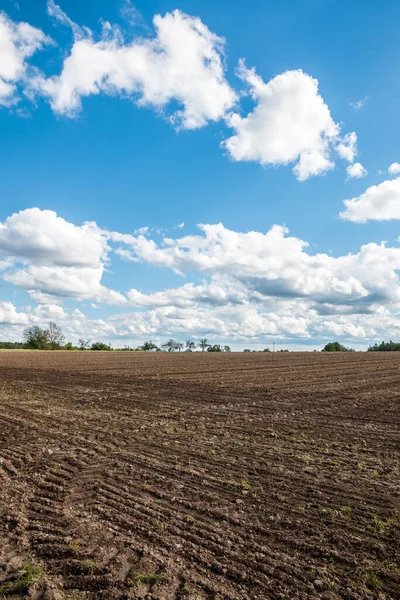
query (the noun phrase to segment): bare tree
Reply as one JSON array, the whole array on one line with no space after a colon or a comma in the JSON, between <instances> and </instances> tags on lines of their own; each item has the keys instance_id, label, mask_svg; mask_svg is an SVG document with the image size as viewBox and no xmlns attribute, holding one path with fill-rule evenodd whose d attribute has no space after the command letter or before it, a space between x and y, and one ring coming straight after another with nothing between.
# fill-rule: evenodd
<instances>
[{"instance_id":1,"label":"bare tree","mask_svg":"<svg viewBox=\"0 0 400 600\"><path fill-rule=\"evenodd\" d=\"M186 351L188 352L192 352L196 346L194 341L190 340L187 340L186 343Z\"/></svg>"},{"instance_id":2,"label":"bare tree","mask_svg":"<svg viewBox=\"0 0 400 600\"><path fill-rule=\"evenodd\" d=\"M207 338L201 338L198 345L200 345L199 346L203 352L206 350L209 345L208 340Z\"/></svg>"},{"instance_id":3,"label":"bare tree","mask_svg":"<svg viewBox=\"0 0 400 600\"><path fill-rule=\"evenodd\" d=\"M162 345L163 349L164 347L168 352L172 352L176 350L177 348L177 344L180 342L178 342L172 338L163 344Z\"/></svg>"},{"instance_id":4,"label":"bare tree","mask_svg":"<svg viewBox=\"0 0 400 600\"><path fill-rule=\"evenodd\" d=\"M79 350L88 350L91 344L91 340L89 339L86 340L81 338L78 340L78 344Z\"/></svg>"},{"instance_id":5,"label":"bare tree","mask_svg":"<svg viewBox=\"0 0 400 600\"><path fill-rule=\"evenodd\" d=\"M46 331L47 332L48 342L51 349L59 349L63 344L65 340L62 330L62 328L55 323L55 322L50 321L48 327Z\"/></svg>"}]
</instances>

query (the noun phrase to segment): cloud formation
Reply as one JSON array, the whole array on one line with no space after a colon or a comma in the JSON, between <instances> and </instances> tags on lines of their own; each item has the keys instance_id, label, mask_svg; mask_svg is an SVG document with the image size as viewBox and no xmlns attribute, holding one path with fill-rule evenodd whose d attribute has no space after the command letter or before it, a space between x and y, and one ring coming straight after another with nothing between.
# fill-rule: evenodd
<instances>
[{"instance_id":1,"label":"cloud formation","mask_svg":"<svg viewBox=\"0 0 400 600\"><path fill-rule=\"evenodd\" d=\"M341 157L351 163L353 163L354 159L357 154L357 136L355 132L347 133L335 148Z\"/></svg>"},{"instance_id":2,"label":"cloud formation","mask_svg":"<svg viewBox=\"0 0 400 600\"><path fill-rule=\"evenodd\" d=\"M365 223L370 220L381 221L400 219L400 177L392 180L387 180L378 185L371 186L361 195L352 199L343 201L346 209L339 214L341 218L347 220L360 223Z\"/></svg>"},{"instance_id":3,"label":"cloud formation","mask_svg":"<svg viewBox=\"0 0 400 600\"><path fill-rule=\"evenodd\" d=\"M334 146L342 157L352 162L356 152L356 134L352 133L339 140L340 128L332 118L328 107L319 93L317 80L300 70L285 72L265 83L254 69L248 69L242 60L239 65L238 75L249 87L251 96L256 104L254 110L244 117L237 113L232 113L228 120L229 126L235 130L235 134L223 143L231 158L237 161L256 161L262 164L275 166L296 163L293 169L295 175L301 182L315 175L321 175L334 167L332 153Z\"/></svg>"},{"instance_id":4,"label":"cloud formation","mask_svg":"<svg viewBox=\"0 0 400 600\"><path fill-rule=\"evenodd\" d=\"M348 177L348 179L357 179L365 177L368 173L367 169L360 163L358 162L348 166L346 169Z\"/></svg>"},{"instance_id":5,"label":"cloud formation","mask_svg":"<svg viewBox=\"0 0 400 600\"><path fill-rule=\"evenodd\" d=\"M255 104L254 109L245 116L240 113L240 96L228 81L224 57L225 40L214 33L198 18L177 10L153 17L154 34L126 41L121 28L106 21L102 23L102 33L97 35L87 27L74 23L54 0L47 0L47 11L54 23L68 28L73 32L72 46L68 52L64 50L60 72L50 76L27 63L34 52L53 42L42 31L26 23L14 23L4 14L0 12L0 104L11 105L16 99L16 85L20 83L27 99L45 98L57 114L72 118L82 110L82 102L85 97L101 94L130 100L140 107L150 107L163 116L177 129L196 129L217 121L233 130L234 134L222 143L231 159L238 161L253 161L272 166L293 164L293 172L299 181L333 170L335 154L352 163L357 153L357 137L354 131L341 137L339 125L333 120L328 106L319 92L319 81L301 70L284 72L265 83L255 70L246 68L244 60L240 61L237 73L245 85ZM128 1L123 7L129 22L135 11Z\"/></svg>"},{"instance_id":6,"label":"cloud formation","mask_svg":"<svg viewBox=\"0 0 400 600\"><path fill-rule=\"evenodd\" d=\"M81 226L76 226L60 217L53 211L33 208L13 214L0 224L0 256L4 257L12 267L7 269L3 275L4 280L28 291L64 297L83 299L93 298L106 303L121 304L125 302L124 297L118 293L103 287L101 282L109 250L105 237L99 228L93 223L85 223Z\"/></svg>"},{"instance_id":7,"label":"cloud formation","mask_svg":"<svg viewBox=\"0 0 400 600\"><path fill-rule=\"evenodd\" d=\"M95 223L71 224L51 211L35 208L15 213L0 224L0 257L2 264L1 276L5 282L29 293L38 307L19 312L11 303L2 303L0 316L5 327L20 327L29 323L39 323L52 312L74 336L78 329L89 337L89 328L110 339L130 339L153 335L214 335L229 340L261 339L266 336L289 339L310 339L314 336L323 337L335 334L354 339L367 339L379 331L378 316L395 325L400 296L398 269L400 262L400 248L372 243L362 246L359 252L336 257L309 251L307 242L291 235L286 227L275 225L265 233L257 231L241 232L228 229L222 224L202 224L199 234L170 238L164 237L160 244L151 238L151 232L128 234L100 229ZM202 283L186 282L181 286L145 293L134 287L119 291L110 289L101 283L107 266L120 257L121 251L134 261L146 263L154 268L167 268L186 277L203 277ZM114 314L104 319L85 319L80 310L72 316L59 305L64 298L78 302L89 300L99 305L106 304L130 310L129 314Z\"/></svg>"},{"instance_id":8,"label":"cloud formation","mask_svg":"<svg viewBox=\"0 0 400 600\"><path fill-rule=\"evenodd\" d=\"M352 306L354 312L365 311L365 307L379 303L397 302L400 298L399 280L396 271L400 258L400 248L388 248L383 244L365 244L357 254L350 254L335 258L326 254L309 254L306 250L308 243L298 238L290 236L287 228L275 225L266 233L253 231L245 233L228 230L222 223L199 225L202 235L190 235L175 239L164 238L162 246L142 235L133 236L116 233L109 234L112 241L125 244L130 250L133 259L147 262L158 267L166 267L180 274L199 272L211 277L225 277L235 285L245 286L247 300L260 301L269 298L292 299L308 299L317 310L324 311L325 306ZM158 296L147 297L146 302L159 300ZM136 299L143 298L136 295Z\"/></svg>"},{"instance_id":9,"label":"cloud formation","mask_svg":"<svg viewBox=\"0 0 400 600\"><path fill-rule=\"evenodd\" d=\"M25 22L15 23L4 13L0 12L0 105L9 106L17 101L17 84L25 80L28 68L27 59L51 41L41 30L36 28Z\"/></svg>"},{"instance_id":10,"label":"cloud formation","mask_svg":"<svg viewBox=\"0 0 400 600\"><path fill-rule=\"evenodd\" d=\"M236 101L236 94L225 79L223 60L224 40L213 33L199 19L176 10L163 16L157 15L153 19L156 35L152 38L138 38L129 44L125 43L119 29L106 23L100 40L96 41L91 33L79 31L70 53L64 61L61 74L50 78L42 76L36 78L33 83L36 90L48 97L54 112L72 117L80 110L82 98L100 93L131 98L140 106L150 106L162 112L173 101L182 106L171 113L168 118L178 128L193 129L204 126L207 122L220 120ZM54 16L65 23L67 17L63 12L60 17L59 8L50 2L49 6Z\"/></svg>"},{"instance_id":11,"label":"cloud formation","mask_svg":"<svg viewBox=\"0 0 400 600\"><path fill-rule=\"evenodd\" d=\"M0 302L0 325L4 324L13 325L26 325L29 321L27 314L21 312L17 312L15 306L10 302Z\"/></svg>"},{"instance_id":12,"label":"cloud formation","mask_svg":"<svg viewBox=\"0 0 400 600\"><path fill-rule=\"evenodd\" d=\"M395 162L391 164L388 169L388 173L391 175L396 175L400 174L400 163L396 162Z\"/></svg>"}]
</instances>

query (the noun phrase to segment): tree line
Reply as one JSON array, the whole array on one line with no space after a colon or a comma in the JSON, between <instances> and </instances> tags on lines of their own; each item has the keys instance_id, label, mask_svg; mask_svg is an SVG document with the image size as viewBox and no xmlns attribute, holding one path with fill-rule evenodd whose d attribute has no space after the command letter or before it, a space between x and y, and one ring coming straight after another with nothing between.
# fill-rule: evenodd
<instances>
[{"instance_id":1,"label":"tree line","mask_svg":"<svg viewBox=\"0 0 400 600\"><path fill-rule=\"evenodd\" d=\"M42 328L36 325L26 328L23 332L23 342L0 342L0 349L24 349L47 350L75 350L110 351L114 350L110 345L103 342L80 338L77 345L74 345L70 342L65 343L65 337L61 327L51 320L46 328ZM193 340L189 339L184 343L171 338L159 346L151 341L146 341L135 349L129 346L114 349L119 351L170 352L174 352L179 351L192 352L197 348L204 352L231 352L230 345L210 344L207 338L201 338L197 344Z\"/></svg>"},{"instance_id":2,"label":"tree line","mask_svg":"<svg viewBox=\"0 0 400 600\"><path fill-rule=\"evenodd\" d=\"M0 341L0 349L25 349L48 350L72 350L111 351L116 350L120 351L167 352L192 352L198 349L204 352L231 352L230 346L216 343L210 343L206 337L201 338L198 343L190 339L183 342L171 338L159 346L150 340L134 348L127 346L123 348L114 348L103 342L80 338L77 345L65 341L65 337L61 327L51 320L46 328L42 328L36 325L26 328L23 332L23 342ZM391 340L387 342L383 341L368 347L367 351L400 351L400 344ZM355 352L355 350L347 347L334 340L325 345L321 352ZM246 348L242 352L260 352ZM271 352L270 348L265 348L262 352ZM281 349L277 352L290 352L286 349Z\"/></svg>"},{"instance_id":3,"label":"tree line","mask_svg":"<svg viewBox=\"0 0 400 600\"><path fill-rule=\"evenodd\" d=\"M400 351L400 343L394 342L390 340L389 342L382 341L380 344L375 343L373 346L369 346L367 350L368 352L383 351ZM354 352L355 350L344 346L338 342L330 342L324 347L322 351L327 352Z\"/></svg>"},{"instance_id":4,"label":"tree line","mask_svg":"<svg viewBox=\"0 0 400 600\"><path fill-rule=\"evenodd\" d=\"M400 351L400 343L397 343L390 340L389 342L382 341L379 345L376 343L368 348L368 351Z\"/></svg>"},{"instance_id":5,"label":"tree line","mask_svg":"<svg viewBox=\"0 0 400 600\"><path fill-rule=\"evenodd\" d=\"M142 351L154 351L158 352L163 350L169 352L182 351L183 349L187 352L192 352L197 348L201 349L201 351L216 352L231 352L230 345L210 344L207 338L201 338L197 345L193 340L189 339L184 343L171 338L159 347L151 341L144 342L141 346L137 347L137 350Z\"/></svg>"}]
</instances>

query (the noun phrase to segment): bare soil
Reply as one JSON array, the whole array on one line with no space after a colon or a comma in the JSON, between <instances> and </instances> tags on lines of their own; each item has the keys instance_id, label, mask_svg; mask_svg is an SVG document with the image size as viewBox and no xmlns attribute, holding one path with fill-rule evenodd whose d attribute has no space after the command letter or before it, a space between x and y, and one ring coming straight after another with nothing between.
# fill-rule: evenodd
<instances>
[{"instance_id":1,"label":"bare soil","mask_svg":"<svg viewBox=\"0 0 400 600\"><path fill-rule=\"evenodd\" d=\"M59 600L98 599L193 600L400 599L400 353L342 354L299 353L253 354L171 354L66 352L0 352L0 598Z\"/></svg>"}]
</instances>

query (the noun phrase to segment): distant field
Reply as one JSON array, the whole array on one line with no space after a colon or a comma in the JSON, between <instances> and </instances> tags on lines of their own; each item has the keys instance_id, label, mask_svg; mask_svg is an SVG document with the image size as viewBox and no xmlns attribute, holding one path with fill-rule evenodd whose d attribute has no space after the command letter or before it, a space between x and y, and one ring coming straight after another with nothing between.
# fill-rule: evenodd
<instances>
[{"instance_id":1,"label":"distant field","mask_svg":"<svg viewBox=\"0 0 400 600\"><path fill-rule=\"evenodd\" d=\"M205 354L81 353L22 352L0 353L0 598L86 599L205 600L287 599L400 599L400 353L340 354L303 353Z\"/></svg>"}]
</instances>

